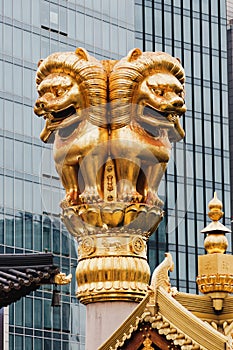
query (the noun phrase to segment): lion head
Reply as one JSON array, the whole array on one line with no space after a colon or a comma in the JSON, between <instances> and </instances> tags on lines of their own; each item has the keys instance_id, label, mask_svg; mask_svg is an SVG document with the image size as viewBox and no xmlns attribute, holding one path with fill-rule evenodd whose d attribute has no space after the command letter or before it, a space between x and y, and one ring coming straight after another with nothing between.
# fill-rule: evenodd
<instances>
[{"instance_id":1,"label":"lion head","mask_svg":"<svg viewBox=\"0 0 233 350\"><path fill-rule=\"evenodd\" d=\"M36 77L36 81L39 97L35 103L34 112L39 116L43 116L46 120L46 125L40 136L44 142L48 142L54 130L67 126L75 122L80 121L87 117L93 124L102 126L106 124L105 117L105 104L107 100L107 80L105 71L102 65L99 61L92 57L83 48L79 48L74 52L62 52L54 53L39 62ZM88 108L88 113L85 112Z\"/></svg>"},{"instance_id":2,"label":"lion head","mask_svg":"<svg viewBox=\"0 0 233 350\"><path fill-rule=\"evenodd\" d=\"M184 90L185 74L179 60L163 52L146 52L142 53L140 49L133 49L127 56L116 63L110 76L110 99L112 106L112 128L117 128L127 124L133 119L139 123L148 126L150 130L154 127L168 128L169 140L176 141L184 137L184 131L181 126L179 120L181 115L187 110L184 101Z\"/></svg>"}]
</instances>

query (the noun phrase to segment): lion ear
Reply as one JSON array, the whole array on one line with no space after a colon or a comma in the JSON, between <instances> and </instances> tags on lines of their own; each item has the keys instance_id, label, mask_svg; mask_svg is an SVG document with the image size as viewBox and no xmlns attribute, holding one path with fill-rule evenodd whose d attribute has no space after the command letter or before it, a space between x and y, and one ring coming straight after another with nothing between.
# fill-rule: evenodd
<instances>
[{"instance_id":1,"label":"lion ear","mask_svg":"<svg viewBox=\"0 0 233 350\"><path fill-rule=\"evenodd\" d=\"M136 48L132 50L128 53L127 57L127 61L131 62L137 60L139 56L140 57L142 55L142 51L138 48Z\"/></svg>"},{"instance_id":2,"label":"lion ear","mask_svg":"<svg viewBox=\"0 0 233 350\"><path fill-rule=\"evenodd\" d=\"M43 61L43 59L40 59L37 64L37 67L39 67Z\"/></svg>"},{"instance_id":3,"label":"lion ear","mask_svg":"<svg viewBox=\"0 0 233 350\"><path fill-rule=\"evenodd\" d=\"M179 63L181 63L181 59L177 57L176 58Z\"/></svg>"},{"instance_id":4,"label":"lion ear","mask_svg":"<svg viewBox=\"0 0 233 350\"><path fill-rule=\"evenodd\" d=\"M88 54L86 50L80 47L75 50L76 56L77 54L80 58L85 60L88 61Z\"/></svg>"}]
</instances>

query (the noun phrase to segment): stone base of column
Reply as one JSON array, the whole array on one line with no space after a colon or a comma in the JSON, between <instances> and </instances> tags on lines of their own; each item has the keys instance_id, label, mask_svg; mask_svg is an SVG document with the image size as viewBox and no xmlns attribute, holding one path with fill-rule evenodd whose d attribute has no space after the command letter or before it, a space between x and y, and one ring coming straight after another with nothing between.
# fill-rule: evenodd
<instances>
[{"instance_id":1,"label":"stone base of column","mask_svg":"<svg viewBox=\"0 0 233 350\"><path fill-rule=\"evenodd\" d=\"M108 337L110 337L114 332L124 321L136 307L137 307L138 303L132 302L98 302L86 305L86 350L97 350L99 346L101 346Z\"/></svg>"}]
</instances>

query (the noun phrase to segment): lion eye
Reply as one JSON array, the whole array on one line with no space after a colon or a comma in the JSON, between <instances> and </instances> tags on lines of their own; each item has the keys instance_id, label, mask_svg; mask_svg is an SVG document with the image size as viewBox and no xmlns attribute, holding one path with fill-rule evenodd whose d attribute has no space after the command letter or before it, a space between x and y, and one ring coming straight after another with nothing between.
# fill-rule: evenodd
<instances>
[{"instance_id":1,"label":"lion eye","mask_svg":"<svg viewBox=\"0 0 233 350\"><path fill-rule=\"evenodd\" d=\"M58 96L60 96L64 94L65 92L66 91L62 88L58 88L60 89L57 89L56 94Z\"/></svg>"},{"instance_id":2,"label":"lion eye","mask_svg":"<svg viewBox=\"0 0 233 350\"><path fill-rule=\"evenodd\" d=\"M152 92L157 95L159 96L163 96L164 95L164 91L160 89L156 88L157 89L152 89Z\"/></svg>"},{"instance_id":3,"label":"lion eye","mask_svg":"<svg viewBox=\"0 0 233 350\"><path fill-rule=\"evenodd\" d=\"M184 91L181 91L176 94L183 99L184 99L184 95L185 97Z\"/></svg>"}]
</instances>

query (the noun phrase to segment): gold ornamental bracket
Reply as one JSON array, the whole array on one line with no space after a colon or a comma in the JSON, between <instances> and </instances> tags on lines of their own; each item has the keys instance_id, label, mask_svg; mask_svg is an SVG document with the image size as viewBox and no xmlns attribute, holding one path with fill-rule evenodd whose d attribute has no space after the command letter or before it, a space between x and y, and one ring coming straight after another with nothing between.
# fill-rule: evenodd
<instances>
[{"instance_id":1,"label":"gold ornamental bracket","mask_svg":"<svg viewBox=\"0 0 233 350\"><path fill-rule=\"evenodd\" d=\"M233 293L233 255L224 254L228 246L228 241L224 234L232 232L218 221L223 217L222 206L222 202L217 197L216 191L214 197L209 203L209 211L208 215L212 222L200 232L208 235L207 236L204 241L204 246L207 252L207 254L198 257L198 274L196 282L197 282L200 292L206 294L210 295L213 301L213 308L218 312L222 310L224 297L225 298L228 293Z\"/></svg>"},{"instance_id":2,"label":"gold ornamental bracket","mask_svg":"<svg viewBox=\"0 0 233 350\"><path fill-rule=\"evenodd\" d=\"M67 275L64 273L60 272L59 274L55 275L54 279L54 283L58 285L65 285L71 283L72 278L72 274Z\"/></svg>"}]
</instances>

